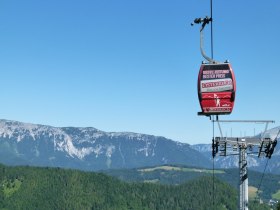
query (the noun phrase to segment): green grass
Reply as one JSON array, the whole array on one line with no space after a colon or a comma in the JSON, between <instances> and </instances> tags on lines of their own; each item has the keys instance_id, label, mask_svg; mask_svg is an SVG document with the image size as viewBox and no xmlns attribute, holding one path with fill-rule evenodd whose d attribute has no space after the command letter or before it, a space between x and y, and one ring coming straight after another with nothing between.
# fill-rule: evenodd
<instances>
[{"instance_id":1,"label":"green grass","mask_svg":"<svg viewBox=\"0 0 280 210\"><path fill-rule=\"evenodd\" d=\"M207 173L211 173L212 175L213 171L213 170L205 169L188 168L182 168L182 171L188 172L192 172ZM214 170L214 172L216 174L221 174L226 173L222 170Z\"/></svg>"},{"instance_id":2,"label":"green grass","mask_svg":"<svg viewBox=\"0 0 280 210\"><path fill-rule=\"evenodd\" d=\"M157 170L164 170L169 171L173 170L187 172L192 172L205 173L209 173L207 174L211 173L212 175L213 171L209 169L205 169L189 168L173 166L158 166L156 167L150 168L140 169L137 171L146 172L151 172ZM226 173L222 170L214 170L215 175L216 174L219 174Z\"/></svg>"},{"instance_id":3,"label":"green grass","mask_svg":"<svg viewBox=\"0 0 280 210\"><path fill-rule=\"evenodd\" d=\"M252 186L249 186L248 189L248 195L250 200L254 200L257 196L256 192L257 194L257 188Z\"/></svg>"},{"instance_id":4,"label":"green grass","mask_svg":"<svg viewBox=\"0 0 280 210\"><path fill-rule=\"evenodd\" d=\"M157 179L154 179L150 180L145 180L144 183L158 183L160 181Z\"/></svg>"},{"instance_id":5,"label":"green grass","mask_svg":"<svg viewBox=\"0 0 280 210\"><path fill-rule=\"evenodd\" d=\"M1 184L3 188L3 190L4 196L8 198L8 197L12 196L15 192L19 190L22 183L20 180L16 179L14 180L4 180Z\"/></svg>"},{"instance_id":6,"label":"green grass","mask_svg":"<svg viewBox=\"0 0 280 210\"><path fill-rule=\"evenodd\" d=\"M280 190L278 190L274 195L273 193L272 198L279 200L280 200Z\"/></svg>"},{"instance_id":7,"label":"green grass","mask_svg":"<svg viewBox=\"0 0 280 210\"><path fill-rule=\"evenodd\" d=\"M138 171L145 172L151 172L157 170L164 170L168 171L173 170L177 170L181 171L182 169L180 167L168 166L157 166L159 167L147 168L143 169L139 169Z\"/></svg>"}]
</instances>

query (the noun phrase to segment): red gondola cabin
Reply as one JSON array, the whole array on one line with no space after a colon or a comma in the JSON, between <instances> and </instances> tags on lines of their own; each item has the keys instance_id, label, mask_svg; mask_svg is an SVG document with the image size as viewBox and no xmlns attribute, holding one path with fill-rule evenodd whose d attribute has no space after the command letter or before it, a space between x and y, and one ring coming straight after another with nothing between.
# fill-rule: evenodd
<instances>
[{"instance_id":1,"label":"red gondola cabin","mask_svg":"<svg viewBox=\"0 0 280 210\"><path fill-rule=\"evenodd\" d=\"M233 71L231 65L228 63L224 63L220 64L202 64L199 72L198 81L198 96L202 112L197 113L203 115L215 115L230 114L232 111L234 106L236 86L236 83Z\"/></svg>"}]
</instances>

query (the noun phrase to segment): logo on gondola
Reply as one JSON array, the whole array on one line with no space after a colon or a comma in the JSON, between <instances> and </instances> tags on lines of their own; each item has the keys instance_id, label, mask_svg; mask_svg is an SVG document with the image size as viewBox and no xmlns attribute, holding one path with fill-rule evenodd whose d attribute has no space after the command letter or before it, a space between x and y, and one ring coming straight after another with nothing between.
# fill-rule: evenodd
<instances>
[{"instance_id":1,"label":"logo on gondola","mask_svg":"<svg viewBox=\"0 0 280 210\"><path fill-rule=\"evenodd\" d=\"M215 104L216 102L216 107L220 107L220 97L219 99L218 95L214 94Z\"/></svg>"},{"instance_id":2,"label":"logo on gondola","mask_svg":"<svg viewBox=\"0 0 280 210\"><path fill-rule=\"evenodd\" d=\"M205 80L201 81L201 91L204 92L217 92L228 91L233 89L232 79L228 78L229 79L223 79L209 80Z\"/></svg>"}]
</instances>

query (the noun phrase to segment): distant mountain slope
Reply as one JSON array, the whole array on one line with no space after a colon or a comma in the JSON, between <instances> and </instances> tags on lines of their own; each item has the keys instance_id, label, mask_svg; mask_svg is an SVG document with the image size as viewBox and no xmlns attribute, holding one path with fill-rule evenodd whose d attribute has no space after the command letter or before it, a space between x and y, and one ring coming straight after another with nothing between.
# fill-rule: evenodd
<instances>
[{"instance_id":1,"label":"distant mountain slope","mask_svg":"<svg viewBox=\"0 0 280 210\"><path fill-rule=\"evenodd\" d=\"M278 137L278 143L275 149L271 159L269 160L267 168L267 172L273 173L280 174L280 144L279 140L280 138L280 134ZM219 168L234 168L238 167L239 157L237 156L230 156L224 157L216 156L215 159L215 166ZM256 157L256 155L248 155L247 158L249 168L255 170L262 172L263 172L265 166L267 161L267 159L263 157L261 158ZM190 147L198 151L205 156L208 160L212 160L212 145L210 144L195 144L197 145L193 145ZM276 127L269 130L265 133L265 137L270 137L271 139L275 139L279 131L280 127ZM256 151L258 151L258 148L255 148ZM257 137L261 136L259 134Z\"/></svg>"},{"instance_id":2,"label":"distant mountain slope","mask_svg":"<svg viewBox=\"0 0 280 210\"><path fill-rule=\"evenodd\" d=\"M210 161L197 151L191 148L190 145L170 140L163 137L127 132L118 133L114 132L106 132L90 127L85 128L65 127L61 128L6 120L0 120L0 162L11 165L20 165L49 166L71 168L86 170L96 170L112 168L128 168L150 166L164 164L181 164L200 167L206 167L210 165Z\"/></svg>"}]
</instances>

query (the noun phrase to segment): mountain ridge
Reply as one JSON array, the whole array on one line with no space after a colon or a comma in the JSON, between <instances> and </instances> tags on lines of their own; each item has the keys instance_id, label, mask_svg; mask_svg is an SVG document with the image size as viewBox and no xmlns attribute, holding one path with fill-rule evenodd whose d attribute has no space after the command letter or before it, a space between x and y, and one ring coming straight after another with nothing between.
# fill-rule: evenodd
<instances>
[{"instance_id":1,"label":"mountain ridge","mask_svg":"<svg viewBox=\"0 0 280 210\"><path fill-rule=\"evenodd\" d=\"M75 168L85 170L96 170L112 168L127 168L171 163L197 165L205 167L209 164L208 160L202 156L197 151L192 149L189 144L179 142L159 136L148 135L130 132L105 132L92 127L55 127L8 120L0 120L0 150L2 150L0 160L7 164L16 165L20 162L28 165L43 166L65 167ZM10 161L3 153L8 153L12 158Z\"/></svg>"},{"instance_id":2,"label":"mountain ridge","mask_svg":"<svg viewBox=\"0 0 280 210\"><path fill-rule=\"evenodd\" d=\"M208 168L212 166L212 144L201 144L191 145L165 138L161 136L156 136L131 132L108 132L102 131L93 127L55 127L46 125L34 124L2 119L0 122L0 162L9 165L21 165L44 166L70 168L93 171L109 169L133 168L169 164L181 164L199 167L204 167ZM234 168L238 167L238 156L232 156L222 157L216 156L214 160L216 168ZM266 170L271 173L280 173L280 150L277 146ZM263 171L266 163L266 158L259 159L253 156L248 155L248 164L251 169L259 171ZM266 136L276 137L280 127L276 127L267 131Z\"/></svg>"}]
</instances>

